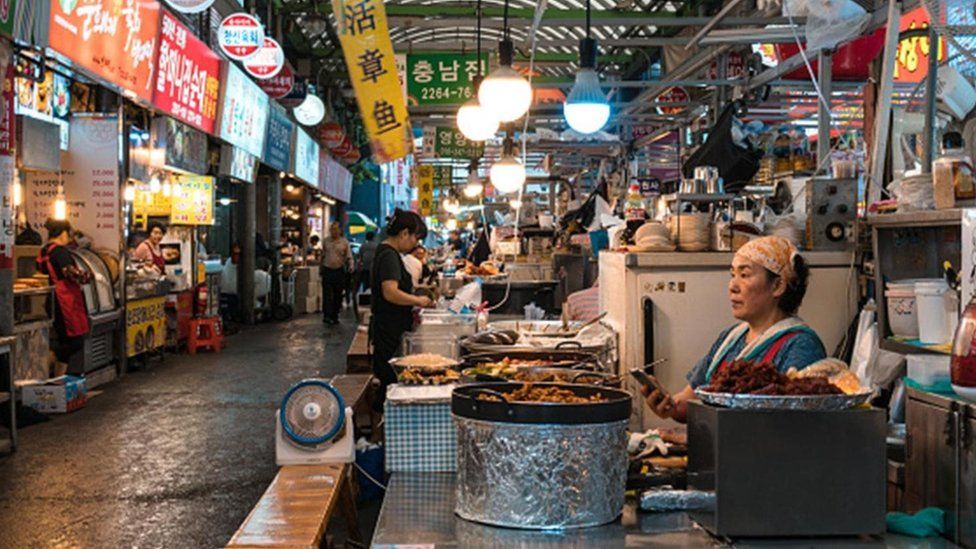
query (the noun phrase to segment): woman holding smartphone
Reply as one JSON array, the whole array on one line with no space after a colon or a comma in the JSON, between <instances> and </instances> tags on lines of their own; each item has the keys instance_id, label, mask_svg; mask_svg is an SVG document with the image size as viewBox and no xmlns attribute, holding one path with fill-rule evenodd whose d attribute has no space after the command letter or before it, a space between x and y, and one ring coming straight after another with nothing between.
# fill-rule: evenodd
<instances>
[{"instance_id":1,"label":"woman holding smartphone","mask_svg":"<svg viewBox=\"0 0 976 549\"><path fill-rule=\"evenodd\" d=\"M694 389L709 383L713 375L738 359L773 363L784 374L790 367L802 369L826 357L823 345L817 334L796 315L806 291L810 271L805 261L790 241L777 236L767 236L750 241L735 254L730 271L728 291L733 316L742 322L721 332L708 352L692 369L687 376L688 386L673 396L656 389L642 388L647 403L656 415L682 422L686 420L687 402L695 397Z\"/></svg>"}]
</instances>

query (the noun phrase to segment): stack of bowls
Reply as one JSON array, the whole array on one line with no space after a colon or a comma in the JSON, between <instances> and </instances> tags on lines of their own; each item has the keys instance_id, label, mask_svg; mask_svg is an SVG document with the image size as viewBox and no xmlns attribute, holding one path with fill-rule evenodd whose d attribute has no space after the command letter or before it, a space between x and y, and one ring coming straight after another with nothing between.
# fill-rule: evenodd
<instances>
[{"instance_id":1,"label":"stack of bowls","mask_svg":"<svg viewBox=\"0 0 976 549\"><path fill-rule=\"evenodd\" d=\"M710 248L711 234L711 223L710 216L706 213L684 213L671 218L670 223L671 238L677 243L678 249L682 251L695 252L705 251Z\"/></svg>"},{"instance_id":2,"label":"stack of bowls","mask_svg":"<svg viewBox=\"0 0 976 549\"><path fill-rule=\"evenodd\" d=\"M663 223L656 221L649 221L637 229L634 236L635 247L640 251L673 251L675 247L671 240L669 232L667 228Z\"/></svg>"}]
</instances>

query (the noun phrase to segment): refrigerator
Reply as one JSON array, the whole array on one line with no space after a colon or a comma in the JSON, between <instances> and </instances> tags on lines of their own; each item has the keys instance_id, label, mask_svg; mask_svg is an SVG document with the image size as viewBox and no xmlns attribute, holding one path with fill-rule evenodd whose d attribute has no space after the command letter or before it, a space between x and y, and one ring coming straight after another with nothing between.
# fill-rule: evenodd
<instances>
[{"instance_id":1,"label":"refrigerator","mask_svg":"<svg viewBox=\"0 0 976 549\"><path fill-rule=\"evenodd\" d=\"M733 256L731 252L673 253L628 253L604 251L599 256L599 281L601 310L608 312L605 319L618 333L618 367L630 390L638 391L639 387L626 372L630 369L665 357L668 361L656 367L655 374L669 392L678 392L687 384L686 375L696 362L707 353L721 331L737 322L732 315L728 295L729 271ZM802 252L811 270L808 290L798 314L820 335L829 356L844 336L850 322L858 312L856 304L857 288L851 252ZM631 428L649 429L665 424L641 402L636 403Z\"/></svg>"}]
</instances>

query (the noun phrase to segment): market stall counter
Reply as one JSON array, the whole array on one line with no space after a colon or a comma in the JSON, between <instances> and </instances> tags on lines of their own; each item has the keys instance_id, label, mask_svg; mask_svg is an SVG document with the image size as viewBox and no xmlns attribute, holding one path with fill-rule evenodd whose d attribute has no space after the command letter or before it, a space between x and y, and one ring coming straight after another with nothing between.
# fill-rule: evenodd
<instances>
[{"instance_id":1,"label":"market stall counter","mask_svg":"<svg viewBox=\"0 0 976 549\"><path fill-rule=\"evenodd\" d=\"M396 473L391 477L372 541L372 547L379 549L408 546L439 547L599 547L603 548L630 547L811 547L850 547L899 548L918 546L918 540L897 535L871 536L840 538L817 538L813 544L809 538L784 539L776 538L727 540L712 537L683 512L645 513L639 511L636 499L628 497L621 518L609 524L590 528L555 530L528 530L489 526L467 521L455 515L456 474L452 473ZM936 538L925 541L927 548L956 547L949 542Z\"/></svg>"}]
</instances>

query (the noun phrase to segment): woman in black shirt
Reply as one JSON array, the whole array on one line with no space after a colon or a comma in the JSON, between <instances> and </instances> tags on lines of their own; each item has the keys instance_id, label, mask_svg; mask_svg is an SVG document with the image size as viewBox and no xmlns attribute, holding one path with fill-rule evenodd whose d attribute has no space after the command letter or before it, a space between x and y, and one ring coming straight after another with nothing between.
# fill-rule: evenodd
<instances>
[{"instance_id":1,"label":"woman in black shirt","mask_svg":"<svg viewBox=\"0 0 976 549\"><path fill-rule=\"evenodd\" d=\"M403 335L413 327L413 307L430 307L431 301L427 296L413 296L413 284L401 258L401 254L408 253L416 247L418 242L427 236L427 228L422 218L415 212L396 209L385 230L386 239L377 247L371 269L371 302L370 339L373 346L372 364L374 375L381 381L381 397L377 403L380 408L385 397L387 386L396 382L396 375L389 362L396 354L400 347Z\"/></svg>"}]
</instances>

